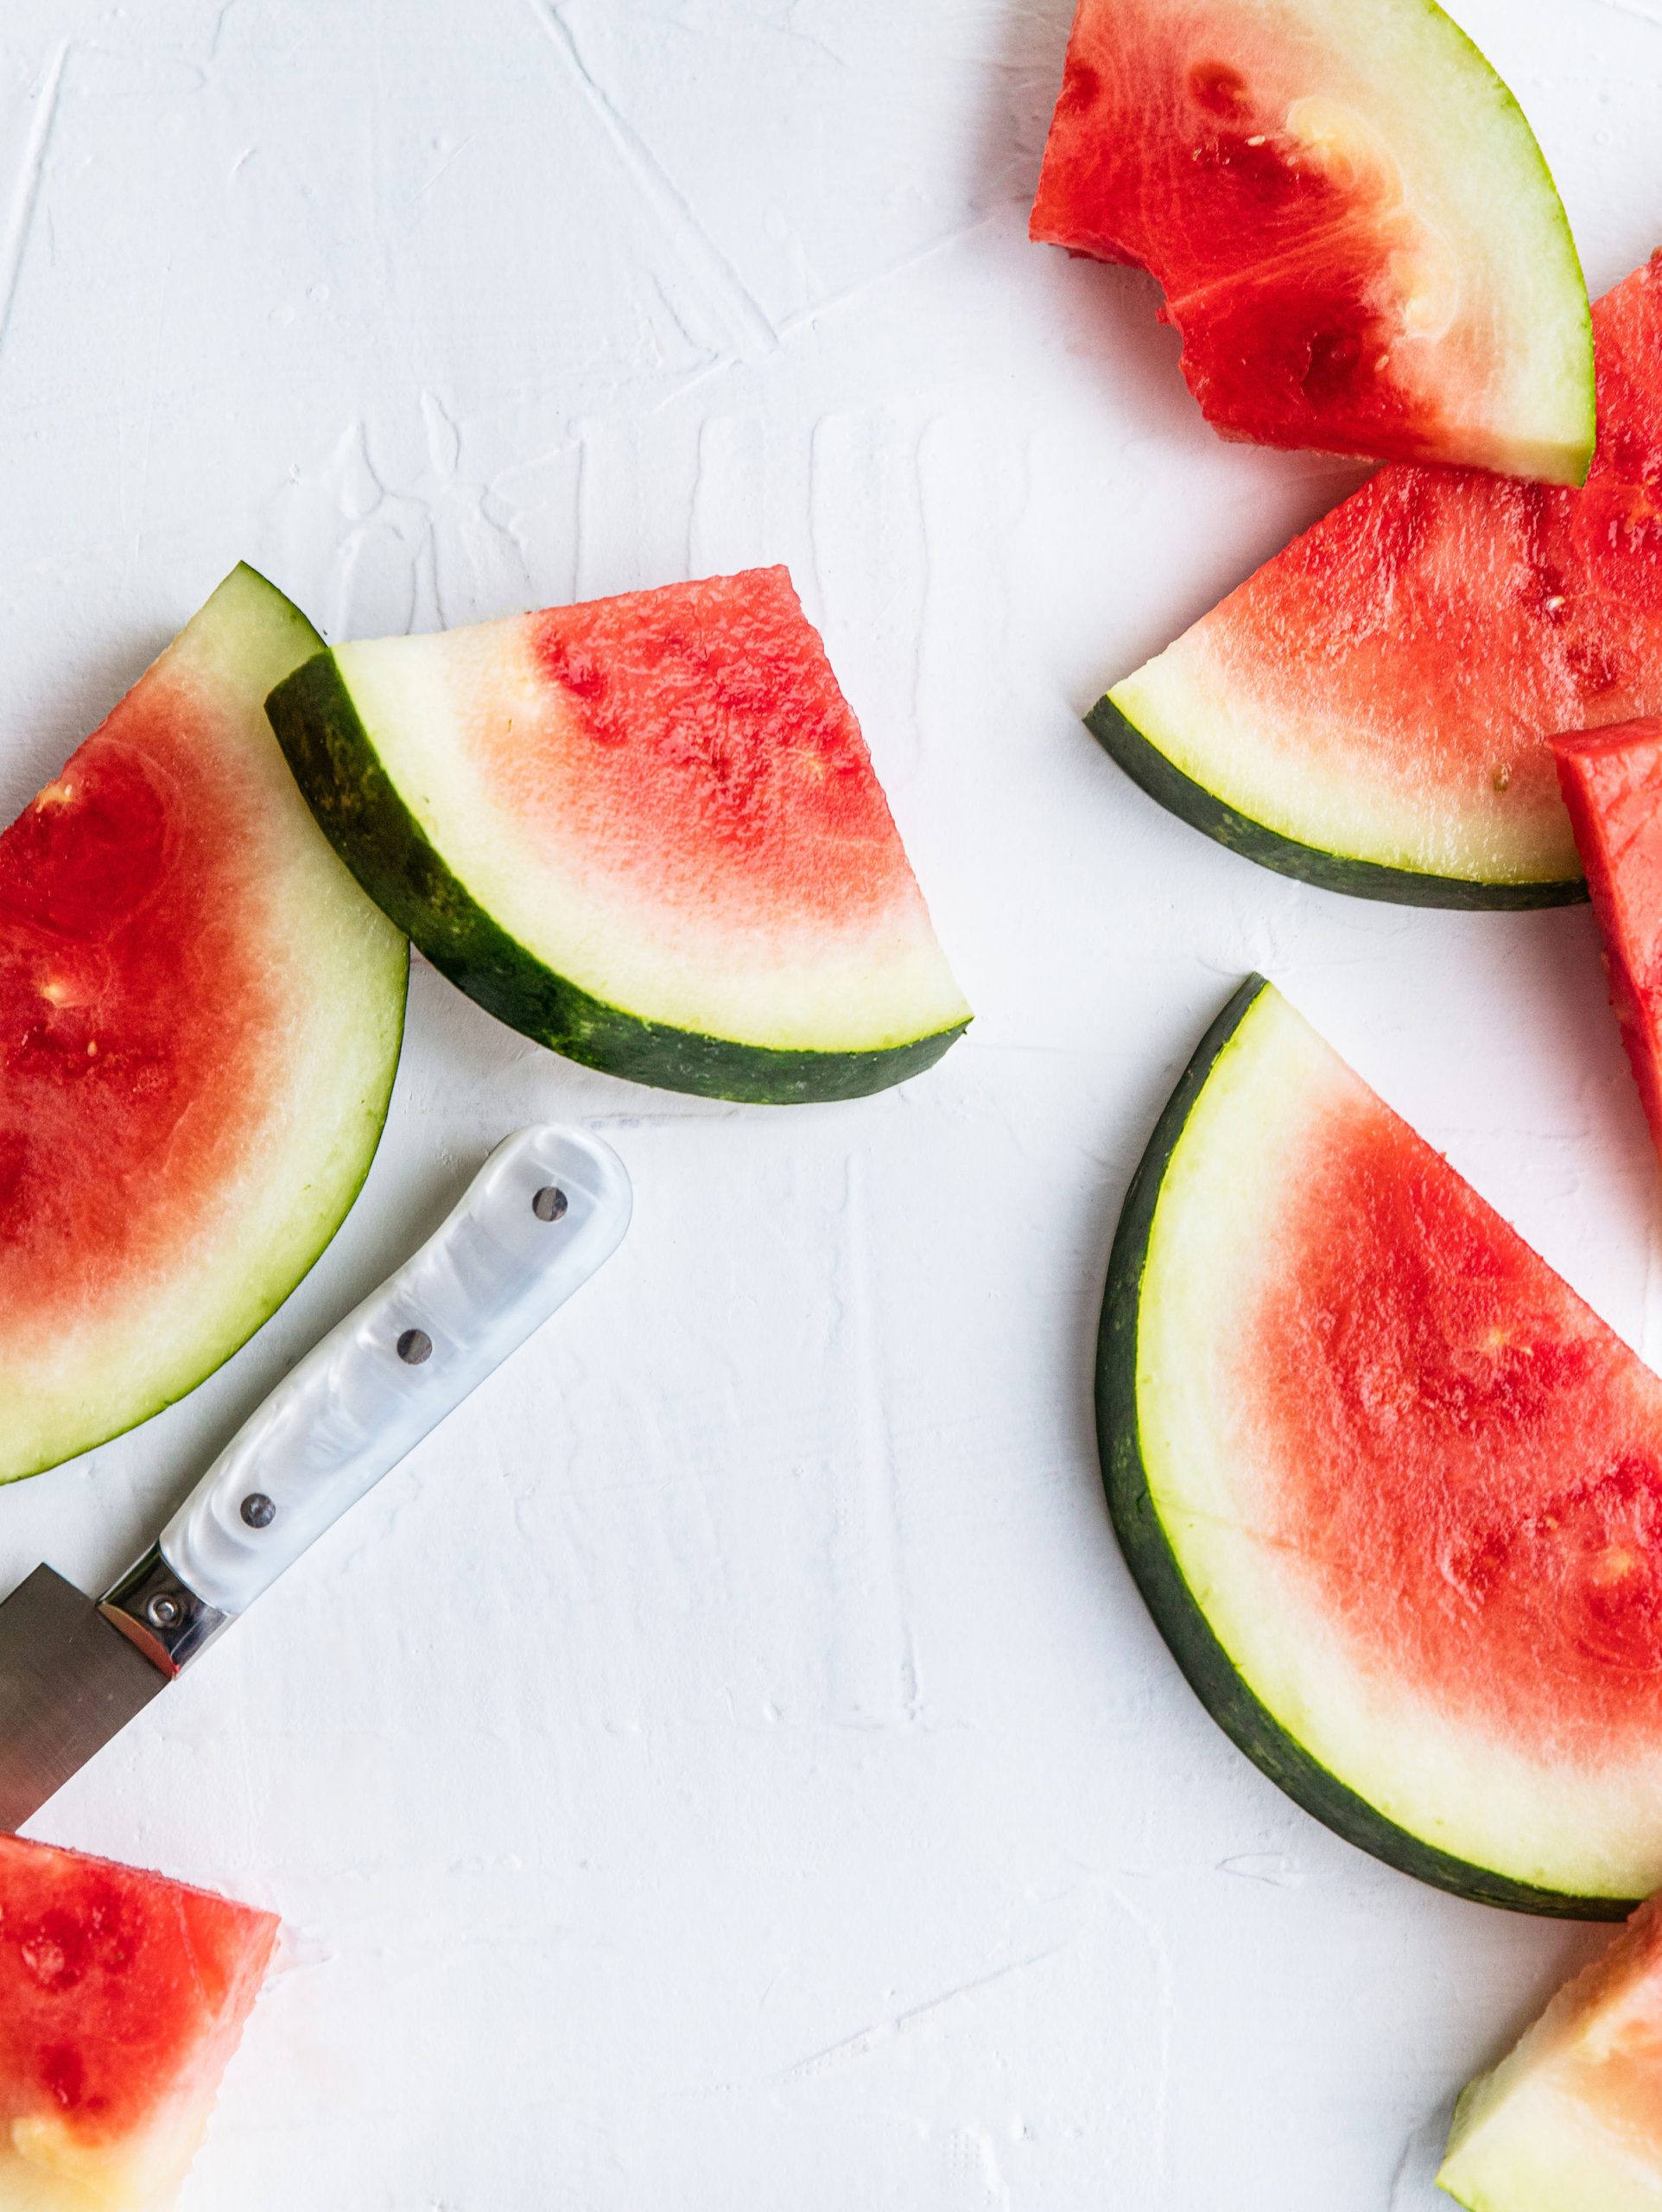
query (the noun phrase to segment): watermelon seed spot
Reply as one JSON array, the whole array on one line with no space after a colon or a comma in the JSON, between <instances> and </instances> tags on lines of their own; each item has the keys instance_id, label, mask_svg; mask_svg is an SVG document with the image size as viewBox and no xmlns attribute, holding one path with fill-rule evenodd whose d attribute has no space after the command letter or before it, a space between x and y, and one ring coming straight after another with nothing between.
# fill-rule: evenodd
<instances>
[{"instance_id":1,"label":"watermelon seed spot","mask_svg":"<svg viewBox=\"0 0 1662 2212\"><path fill-rule=\"evenodd\" d=\"M1493 786L1497 792L1504 793L1509 787L1512 778L1512 770L1508 764L1501 764L1494 770L1492 778Z\"/></svg>"},{"instance_id":2,"label":"watermelon seed spot","mask_svg":"<svg viewBox=\"0 0 1662 2212\"><path fill-rule=\"evenodd\" d=\"M1268 143L1268 134L1259 133L1246 137L1246 143L1248 147L1257 148Z\"/></svg>"},{"instance_id":3,"label":"watermelon seed spot","mask_svg":"<svg viewBox=\"0 0 1662 2212\"><path fill-rule=\"evenodd\" d=\"M561 1219L568 1211L568 1202L565 1193L555 1185L540 1187L532 1198L532 1210L536 1218L543 1223L554 1223Z\"/></svg>"},{"instance_id":4,"label":"watermelon seed spot","mask_svg":"<svg viewBox=\"0 0 1662 2212\"><path fill-rule=\"evenodd\" d=\"M396 1349L399 1358L406 1363L413 1365L422 1363L432 1355L433 1344L429 1334L418 1328L410 1328L403 1332L397 1339Z\"/></svg>"}]
</instances>

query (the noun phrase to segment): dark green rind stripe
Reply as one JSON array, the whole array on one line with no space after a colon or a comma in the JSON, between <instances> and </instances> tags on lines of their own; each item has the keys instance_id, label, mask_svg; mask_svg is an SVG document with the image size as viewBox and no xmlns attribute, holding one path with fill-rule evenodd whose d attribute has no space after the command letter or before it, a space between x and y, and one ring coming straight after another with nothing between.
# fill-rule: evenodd
<instances>
[{"instance_id":1,"label":"dark green rind stripe","mask_svg":"<svg viewBox=\"0 0 1662 2212\"><path fill-rule=\"evenodd\" d=\"M1347 1840L1393 1867L1463 1898L1525 1912L1570 1919L1614 1921L1626 1918L1637 1902L1564 1893L1520 1882L1445 1853L1398 1826L1316 1761L1262 1704L1234 1666L1183 1579L1155 1508L1140 1451L1136 1382L1139 1312L1150 1237L1162 1182L1185 1125L1220 1054L1266 983L1254 975L1241 986L1208 1031L1164 1110L1124 1201L1113 1249L1099 1338L1096 1401L1099 1450L1110 1513L1131 1573L1176 1662L1209 1714L1256 1766L1314 1817Z\"/></svg>"},{"instance_id":2,"label":"dark green rind stripe","mask_svg":"<svg viewBox=\"0 0 1662 2212\"><path fill-rule=\"evenodd\" d=\"M1105 695L1085 717L1087 726L1124 772L1159 804L1227 849L1276 872L1329 891L1408 906L1457 910L1522 911L1584 901L1588 895L1584 879L1532 882L1494 881L1436 876L1323 850L1286 837L1226 804L1184 773Z\"/></svg>"},{"instance_id":3,"label":"dark green rind stripe","mask_svg":"<svg viewBox=\"0 0 1662 2212\"><path fill-rule=\"evenodd\" d=\"M662 1088L745 1103L784 1103L834 1102L870 1095L917 1075L937 1061L968 1026L967 1022L890 1048L844 1052L775 1049L743 1044L639 1018L599 1000L549 969L501 927L455 878L403 801L365 729L332 655L324 652L276 686L267 702L268 715L292 770L326 835L366 893L454 984L504 1022L560 1053L606 1072Z\"/></svg>"}]
</instances>

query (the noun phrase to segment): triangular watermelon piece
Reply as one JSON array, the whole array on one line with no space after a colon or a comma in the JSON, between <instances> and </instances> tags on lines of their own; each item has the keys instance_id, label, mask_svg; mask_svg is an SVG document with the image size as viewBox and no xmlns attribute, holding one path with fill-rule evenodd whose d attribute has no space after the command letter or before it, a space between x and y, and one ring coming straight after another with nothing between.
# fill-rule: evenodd
<instances>
[{"instance_id":1,"label":"triangular watermelon piece","mask_svg":"<svg viewBox=\"0 0 1662 2212\"><path fill-rule=\"evenodd\" d=\"M1602 1958L1564 1987L1500 2067L1470 2084L1459 2101L1438 2182L1471 2212L1662 2212L1662 1901L1641 1906Z\"/></svg>"},{"instance_id":2,"label":"triangular watermelon piece","mask_svg":"<svg viewBox=\"0 0 1662 2212\"><path fill-rule=\"evenodd\" d=\"M1582 897L1585 888L1549 744L1550 734L1662 712L1662 261L1652 259L1595 305L1600 432L1594 468L1583 492L1507 481L1471 471L1390 466L1382 470L1145 666L1114 686L1087 719L1106 748L1151 795L1226 845L1285 874L1356 894L1425 905L1526 907Z\"/></svg>"},{"instance_id":3,"label":"triangular watermelon piece","mask_svg":"<svg viewBox=\"0 0 1662 2212\"><path fill-rule=\"evenodd\" d=\"M1182 331L1183 372L1208 419L1227 436L1386 459L1462 463L1567 485L1583 482L1592 452L1594 387L1585 286L1563 208L1536 141L1517 104L1471 42L1431 0L1080 0L1031 226L1033 238L1152 270L1168 295L1164 315Z\"/></svg>"},{"instance_id":4,"label":"triangular watermelon piece","mask_svg":"<svg viewBox=\"0 0 1662 2212\"><path fill-rule=\"evenodd\" d=\"M774 567L538 612L442 634L352 644L315 658L275 690L267 708L288 759L320 822L361 884L444 973L498 1018L553 1048L606 1071L666 1088L772 1103L854 1097L899 1082L938 1060L971 1018L942 950L855 718L783 569Z\"/></svg>"},{"instance_id":5,"label":"triangular watermelon piece","mask_svg":"<svg viewBox=\"0 0 1662 2212\"><path fill-rule=\"evenodd\" d=\"M321 645L308 622L277 589L246 566L236 569L0 839L0 1483L49 1466L130 1427L187 1392L232 1354L287 1296L333 1236L367 1173L384 1118L402 1039L409 948L332 853L294 785L263 712L265 692Z\"/></svg>"},{"instance_id":6,"label":"triangular watermelon piece","mask_svg":"<svg viewBox=\"0 0 1662 2212\"><path fill-rule=\"evenodd\" d=\"M1563 734L1551 741L1558 773L1601 931L1610 996L1654 1141L1662 1152L1662 719L1651 717L1601 730Z\"/></svg>"},{"instance_id":7,"label":"triangular watermelon piece","mask_svg":"<svg viewBox=\"0 0 1662 2212\"><path fill-rule=\"evenodd\" d=\"M0 1834L0 2205L57 2212L165 2212L200 2143L219 2087L270 1961L279 1927L275 1916L159 1876L66 1850Z\"/></svg>"},{"instance_id":8,"label":"triangular watermelon piece","mask_svg":"<svg viewBox=\"0 0 1662 2212\"><path fill-rule=\"evenodd\" d=\"M1662 1882L1662 1382L1446 1162L1379 1098L1262 978L1250 978L1220 1016L1172 1095L1124 1203L1104 1300L1098 1382L1099 1435L1109 1504L1129 1565L1174 1656L1207 1708L1246 1755L1316 1818L1394 1866L1469 1897L1535 1912L1614 1918Z\"/></svg>"}]
</instances>

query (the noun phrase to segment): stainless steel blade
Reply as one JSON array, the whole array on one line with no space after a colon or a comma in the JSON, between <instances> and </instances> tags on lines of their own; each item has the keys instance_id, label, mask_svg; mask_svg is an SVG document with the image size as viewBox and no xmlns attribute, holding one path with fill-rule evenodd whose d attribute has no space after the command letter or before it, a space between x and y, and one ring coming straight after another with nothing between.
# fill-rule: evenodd
<instances>
[{"instance_id":1,"label":"stainless steel blade","mask_svg":"<svg viewBox=\"0 0 1662 2212\"><path fill-rule=\"evenodd\" d=\"M97 1604L49 1567L41 1564L0 1605L0 1830L14 1832L167 1685L167 1677L99 1613Z\"/></svg>"}]
</instances>

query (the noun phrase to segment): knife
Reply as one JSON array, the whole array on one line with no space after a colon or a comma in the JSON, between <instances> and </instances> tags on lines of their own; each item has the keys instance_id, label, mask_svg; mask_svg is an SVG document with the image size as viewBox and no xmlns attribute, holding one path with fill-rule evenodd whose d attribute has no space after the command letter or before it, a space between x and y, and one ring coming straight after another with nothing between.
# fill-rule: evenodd
<instances>
[{"instance_id":1,"label":"knife","mask_svg":"<svg viewBox=\"0 0 1662 2212\"><path fill-rule=\"evenodd\" d=\"M602 1264L622 1240L631 1212L631 1183L608 1145L584 1133L549 1125L523 1129L498 1145L441 1229L401 1268L304 1356L220 1453L154 1545L97 1601L41 1564L0 1605L0 1830L15 1831Z\"/></svg>"}]
</instances>

